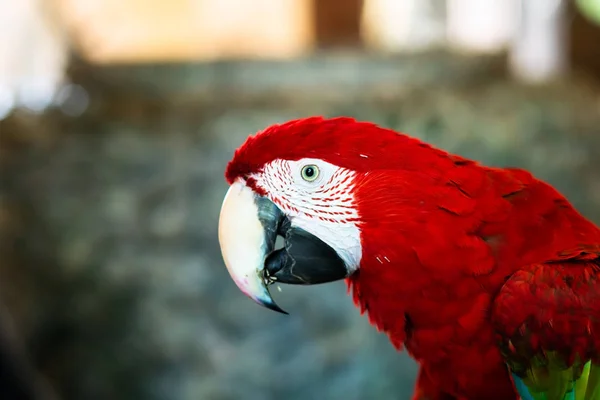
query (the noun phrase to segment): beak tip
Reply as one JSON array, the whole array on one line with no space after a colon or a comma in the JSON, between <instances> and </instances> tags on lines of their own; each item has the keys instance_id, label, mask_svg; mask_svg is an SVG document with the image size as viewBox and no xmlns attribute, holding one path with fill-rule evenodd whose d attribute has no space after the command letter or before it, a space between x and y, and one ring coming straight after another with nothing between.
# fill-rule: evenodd
<instances>
[{"instance_id":1,"label":"beak tip","mask_svg":"<svg viewBox=\"0 0 600 400\"><path fill-rule=\"evenodd\" d=\"M289 315L289 313L284 310L277 305L278 304L272 303L267 305L266 306L266 307L274 311L287 315Z\"/></svg>"},{"instance_id":2,"label":"beak tip","mask_svg":"<svg viewBox=\"0 0 600 400\"><path fill-rule=\"evenodd\" d=\"M274 300L269 296L270 297L262 298L253 298L254 301L260 305L273 311L275 311L286 315L290 314L284 310L276 304Z\"/></svg>"}]
</instances>

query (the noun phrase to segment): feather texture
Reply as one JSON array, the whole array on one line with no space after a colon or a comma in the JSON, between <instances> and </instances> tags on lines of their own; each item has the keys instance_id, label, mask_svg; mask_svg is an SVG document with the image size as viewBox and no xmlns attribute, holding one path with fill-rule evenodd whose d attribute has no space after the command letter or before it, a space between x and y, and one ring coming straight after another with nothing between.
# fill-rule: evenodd
<instances>
[{"instance_id":1,"label":"feather texture","mask_svg":"<svg viewBox=\"0 0 600 400\"><path fill-rule=\"evenodd\" d=\"M518 271L505 283L495 301L492 320L501 336L500 348L512 372L522 380L535 400L561 400L569 398L591 400L600 395L600 385L596 377L600 359L598 348L598 333L600 329L600 246L560 252L552 261L527 267Z\"/></svg>"}]
</instances>

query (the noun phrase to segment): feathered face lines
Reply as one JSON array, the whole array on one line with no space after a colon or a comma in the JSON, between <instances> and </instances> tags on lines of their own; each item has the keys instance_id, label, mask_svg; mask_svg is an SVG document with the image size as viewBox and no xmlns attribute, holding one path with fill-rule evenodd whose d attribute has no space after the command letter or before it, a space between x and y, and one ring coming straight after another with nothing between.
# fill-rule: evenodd
<instances>
[{"instance_id":1,"label":"feathered face lines","mask_svg":"<svg viewBox=\"0 0 600 400\"><path fill-rule=\"evenodd\" d=\"M250 178L258 190L263 193L283 210L291 219L298 218L307 218L332 223L354 223L358 221L358 216L354 205L353 194L353 178L355 173L320 160L314 159L302 159L297 161L281 160L277 159L266 165L261 172L251 174ZM307 180L302 175L303 168L314 168L313 172L319 175L312 181Z\"/></svg>"}]
</instances>

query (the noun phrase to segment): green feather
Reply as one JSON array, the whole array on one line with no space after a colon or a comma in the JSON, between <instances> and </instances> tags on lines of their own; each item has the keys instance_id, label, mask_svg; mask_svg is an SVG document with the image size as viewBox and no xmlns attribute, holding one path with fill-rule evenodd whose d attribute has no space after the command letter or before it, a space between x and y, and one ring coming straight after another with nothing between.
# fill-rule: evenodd
<instances>
[{"instance_id":1,"label":"green feather","mask_svg":"<svg viewBox=\"0 0 600 400\"><path fill-rule=\"evenodd\" d=\"M581 393L581 397L576 391L576 400L600 400L600 365L589 362L586 365L587 372L585 375L585 386L580 389Z\"/></svg>"},{"instance_id":2,"label":"green feather","mask_svg":"<svg viewBox=\"0 0 600 400\"><path fill-rule=\"evenodd\" d=\"M588 362L584 367L584 369L580 378L576 383L575 388L576 400L586 400L586 394L589 377L591 362Z\"/></svg>"},{"instance_id":3,"label":"green feather","mask_svg":"<svg viewBox=\"0 0 600 400\"><path fill-rule=\"evenodd\" d=\"M593 364L590 360L583 366L579 363L575 362L572 366L567 367L556 353L548 352L544 358L537 357L531 361L531 365L525 372L525 376L522 376L521 381L527 388L529 393L521 393L522 399L545 400L600 400L600 364Z\"/></svg>"}]
</instances>

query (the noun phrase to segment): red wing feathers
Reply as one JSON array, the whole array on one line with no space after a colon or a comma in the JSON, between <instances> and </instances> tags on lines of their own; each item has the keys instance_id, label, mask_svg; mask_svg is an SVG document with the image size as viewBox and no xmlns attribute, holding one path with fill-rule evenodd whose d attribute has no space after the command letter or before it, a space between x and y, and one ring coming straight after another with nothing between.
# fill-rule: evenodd
<instances>
[{"instance_id":1,"label":"red wing feathers","mask_svg":"<svg viewBox=\"0 0 600 400\"><path fill-rule=\"evenodd\" d=\"M551 378L552 370L561 371L572 370L572 381L578 379L586 362L600 363L600 245L584 246L557 254L556 259L544 263L531 265L516 272L507 280L494 301L492 321L501 338L501 350L511 370L526 382L544 392L544 385L552 385L541 377Z\"/></svg>"}]
</instances>

